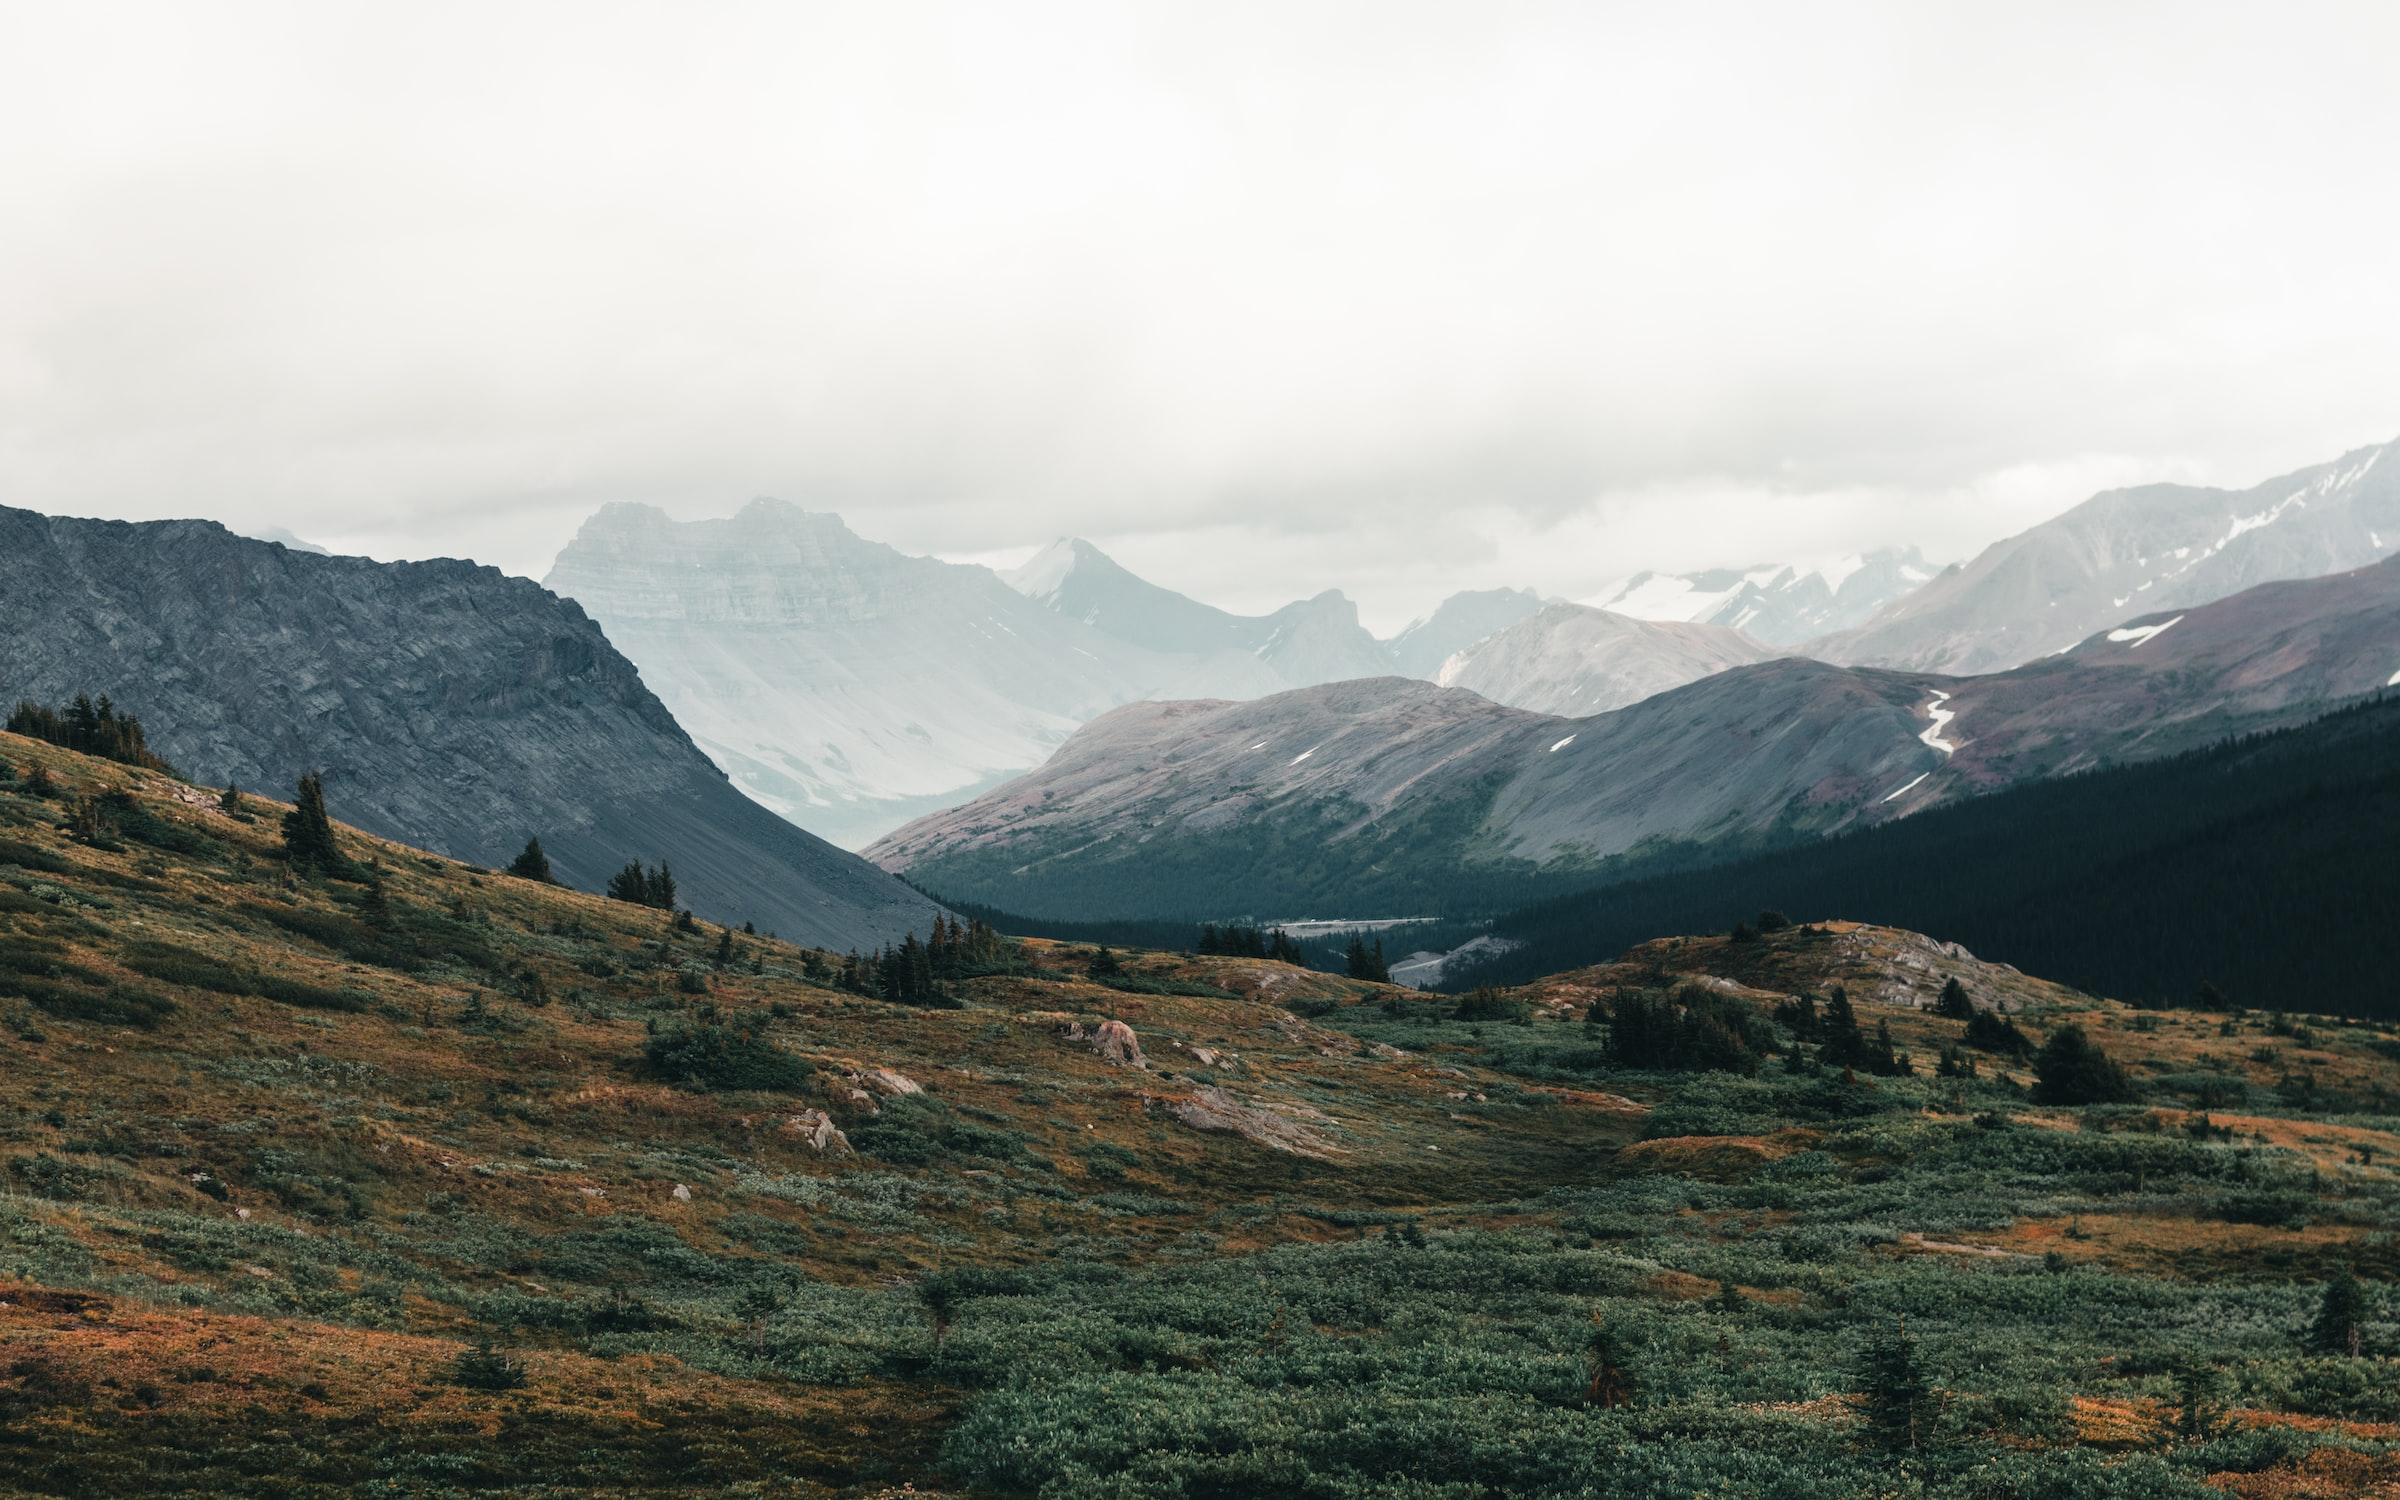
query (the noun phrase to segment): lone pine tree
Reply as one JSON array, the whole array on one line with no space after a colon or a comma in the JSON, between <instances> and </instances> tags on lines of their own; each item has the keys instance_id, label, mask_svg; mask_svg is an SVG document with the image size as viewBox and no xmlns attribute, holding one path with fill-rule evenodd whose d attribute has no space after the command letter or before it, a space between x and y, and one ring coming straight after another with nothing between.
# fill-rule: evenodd
<instances>
[{"instance_id":1,"label":"lone pine tree","mask_svg":"<svg viewBox=\"0 0 2400 1500\"><path fill-rule=\"evenodd\" d=\"M2357 1357L2362 1353L2364 1324L2368 1321L2368 1308L2364 1288L2352 1271L2346 1268L2325 1287L2318 1314L2308 1333L2308 1346L2319 1352Z\"/></svg>"},{"instance_id":2,"label":"lone pine tree","mask_svg":"<svg viewBox=\"0 0 2400 1500\"><path fill-rule=\"evenodd\" d=\"M548 884L556 883L546 856L537 837L529 837L527 845L507 869L508 874L520 878Z\"/></svg>"},{"instance_id":3,"label":"lone pine tree","mask_svg":"<svg viewBox=\"0 0 2400 1500\"><path fill-rule=\"evenodd\" d=\"M283 817L282 829L286 860L296 869L312 870L327 876L348 875L351 865L340 851L327 814L320 776L310 772L299 779L293 809Z\"/></svg>"},{"instance_id":4,"label":"lone pine tree","mask_svg":"<svg viewBox=\"0 0 2400 1500\"><path fill-rule=\"evenodd\" d=\"M2091 1042L2080 1026L2069 1022L2051 1033L2033 1060L2038 1082L2033 1094L2037 1102L2064 1106L2129 1102L2138 1095L2129 1077L2102 1049Z\"/></svg>"}]
</instances>

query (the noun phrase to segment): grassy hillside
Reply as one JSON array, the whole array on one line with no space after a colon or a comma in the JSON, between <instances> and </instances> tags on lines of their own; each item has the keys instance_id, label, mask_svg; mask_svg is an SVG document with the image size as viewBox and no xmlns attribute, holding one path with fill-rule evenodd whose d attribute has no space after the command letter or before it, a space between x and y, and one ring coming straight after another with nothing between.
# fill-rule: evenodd
<instances>
[{"instance_id":1,"label":"grassy hillside","mask_svg":"<svg viewBox=\"0 0 2400 1500\"><path fill-rule=\"evenodd\" d=\"M2291 730L2242 739L2181 757L2012 789L1822 843L1553 899L1495 919L1494 928L1523 944L1480 976L1505 983L1592 962L1659 934L1726 929L1761 910L1869 919L1926 932L2098 993L2156 1004L2188 1002L2205 983L2249 1006L2400 1017L2400 930L2388 918L2400 903L2400 871L2389 852L2400 837L2400 697L2379 699Z\"/></svg>"},{"instance_id":2,"label":"grassy hillside","mask_svg":"<svg viewBox=\"0 0 2400 1500\"><path fill-rule=\"evenodd\" d=\"M360 880L297 875L279 858L274 805L227 814L211 792L5 736L0 871L0 1495L747 1495L1468 1496L2361 1494L2400 1485L2400 1333L2387 1283L2400 1267L2400 1039L2377 1027L2128 1011L1880 929L1831 928L1646 948L1617 965L1456 1003L1247 959L1188 959L1030 940L933 1009L896 1008L809 980L823 956L342 835ZM2129 1103L2044 1105L2024 1059L1985 1053L1973 1079L1930 1075L1963 1026L1913 1006L1951 976L2039 1042L2076 1021L2131 1074ZM1749 1039L1730 1072L1628 1067L1621 1046L1644 1005L1707 1011L1717 995ZM1917 1061L1910 1075L1861 1073L1772 1016L1791 996L1839 985ZM2332 1286L2340 1336L2311 1345Z\"/></svg>"}]
</instances>

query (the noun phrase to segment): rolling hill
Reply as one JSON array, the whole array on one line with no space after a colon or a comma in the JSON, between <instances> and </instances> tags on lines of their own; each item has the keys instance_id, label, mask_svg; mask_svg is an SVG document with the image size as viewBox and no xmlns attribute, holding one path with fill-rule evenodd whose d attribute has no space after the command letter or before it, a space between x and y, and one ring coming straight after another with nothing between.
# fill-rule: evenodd
<instances>
[{"instance_id":1,"label":"rolling hill","mask_svg":"<svg viewBox=\"0 0 2400 1500\"><path fill-rule=\"evenodd\" d=\"M1742 1493L1831 1500L1908 1481L1931 1500L2022 1494L2141 1500L2373 1493L2400 1481L2388 1441L2399 1148L2392 1031L2311 1017L2128 1011L1908 933L1841 923L1648 943L1610 964L1454 1002L1267 963L978 938L921 1008L840 982L829 955L474 869L340 829L361 880L328 880L285 865L270 803L226 813L210 789L0 736L0 1084L0 1489L12 1495L324 1500L361 1493L995 1500L1030 1494L1427 1496ZM1921 1002L1951 978L2044 1054L1990 1049ZM1646 1026L1680 1010L1718 1026L1714 1069Z\"/></svg>"}]
</instances>

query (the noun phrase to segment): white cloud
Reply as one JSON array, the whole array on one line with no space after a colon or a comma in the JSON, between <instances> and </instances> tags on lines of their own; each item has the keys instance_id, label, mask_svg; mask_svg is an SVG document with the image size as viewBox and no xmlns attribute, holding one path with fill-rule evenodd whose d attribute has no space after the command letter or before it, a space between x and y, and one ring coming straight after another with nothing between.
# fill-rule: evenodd
<instances>
[{"instance_id":1,"label":"white cloud","mask_svg":"<svg viewBox=\"0 0 2400 1500\"><path fill-rule=\"evenodd\" d=\"M392 556L465 552L535 576L584 513L614 498L715 515L763 492L846 514L864 532L916 550L999 553L1082 532L1173 587L1246 609L1339 584L1388 630L1452 587L1518 582L1569 595L1610 576L1907 541L1955 557L2112 483L2163 477L2241 483L2400 432L2400 287L2387 268L2400 210L2384 187L2400 106L2382 80L2400 28L2389 8L1318 6L12 6L0 11L0 498L53 511L215 515Z\"/></svg>"}]
</instances>

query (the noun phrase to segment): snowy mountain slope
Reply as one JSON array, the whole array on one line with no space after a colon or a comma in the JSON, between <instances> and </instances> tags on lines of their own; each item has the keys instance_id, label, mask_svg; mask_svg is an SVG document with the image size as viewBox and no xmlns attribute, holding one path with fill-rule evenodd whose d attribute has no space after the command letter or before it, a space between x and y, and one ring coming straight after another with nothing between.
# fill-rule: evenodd
<instances>
[{"instance_id":1,"label":"snowy mountain slope","mask_svg":"<svg viewBox=\"0 0 2400 1500\"><path fill-rule=\"evenodd\" d=\"M2135 620L2026 668L1978 677L1844 667L1795 658L1736 666L1614 711L1570 720L1490 703L1479 696L1395 678L1292 691L1249 703L1136 704L1090 724L1034 773L878 840L867 856L947 895L1055 917L1161 915L1185 911L1382 905L1470 910L1474 901L1504 899L1538 871L1574 872L1621 854L1700 845L1726 854L1868 825L1990 788L2195 748L2233 734L2291 724L2400 680L2400 560L2328 578L2268 584L2214 604Z\"/></svg>"},{"instance_id":2,"label":"snowy mountain slope","mask_svg":"<svg viewBox=\"0 0 2400 1500\"><path fill-rule=\"evenodd\" d=\"M1499 703L1547 714L1586 715L1621 707L1736 665L1766 661L1785 654L1734 631L1713 625L1639 620L1582 605L1562 603L1547 607L1457 652L1443 664L1436 679L1441 685L1467 688Z\"/></svg>"},{"instance_id":3,"label":"snowy mountain slope","mask_svg":"<svg viewBox=\"0 0 2400 1500\"><path fill-rule=\"evenodd\" d=\"M1808 569L1785 567L1763 583L1747 579L1706 618L1707 623L1732 629L1774 645L1792 646L1826 633L1856 626L1933 579L1937 573L1913 546L1852 555Z\"/></svg>"},{"instance_id":4,"label":"snowy mountain slope","mask_svg":"<svg viewBox=\"0 0 2400 1500\"><path fill-rule=\"evenodd\" d=\"M2102 493L2049 522L1994 545L1858 626L1809 642L1810 653L1835 661L1950 672L1984 672L2034 661L2132 617L2221 599L2269 580L2311 578L2372 563L2400 549L2400 459L2391 454L2397 444L2362 449L2240 492L2164 484Z\"/></svg>"},{"instance_id":5,"label":"snowy mountain slope","mask_svg":"<svg viewBox=\"0 0 2400 1500\"><path fill-rule=\"evenodd\" d=\"M1767 564L1678 575L1643 572L1588 602L1612 612L1644 620L1702 622L1740 630L1754 639L1776 645L1790 645L1862 622L1932 579L1935 573L1914 547L1884 549L1811 564Z\"/></svg>"},{"instance_id":6,"label":"snowy mountain slope","mask_svg":"<svg viewBox=\"0 0 2400 1500\"><path fill-rule=\"evenodd\" d=\"M855 536L837 517L762 499L730 519L681 523L648 506L613 505L596 514L561 553L546 583L581 603L634 662L692 737L750 796L832 842L852 847L917 814L959 800L1037 764L1084 722L1120 704L1158 695L1259 694L1283 683L1248 652L1232 649L1178 656L1148 651L1063 616L1010 588L988 569L911 556Z\"/></svg>"},{"instance_id":7,"label":"snowy mountain slope","mask_svg":"<svg viewBox=\"0 0 2400 1500\"><path fill-rule=\"evenodd\" d=\"M1405 676L1432 680L1453 654L1537 612L1543 601L1529 589L1495 589L1459 592L1445 599L1430 616L1412 622L1386 644L1392 669Z\"/></svg>"}]
</instances>

